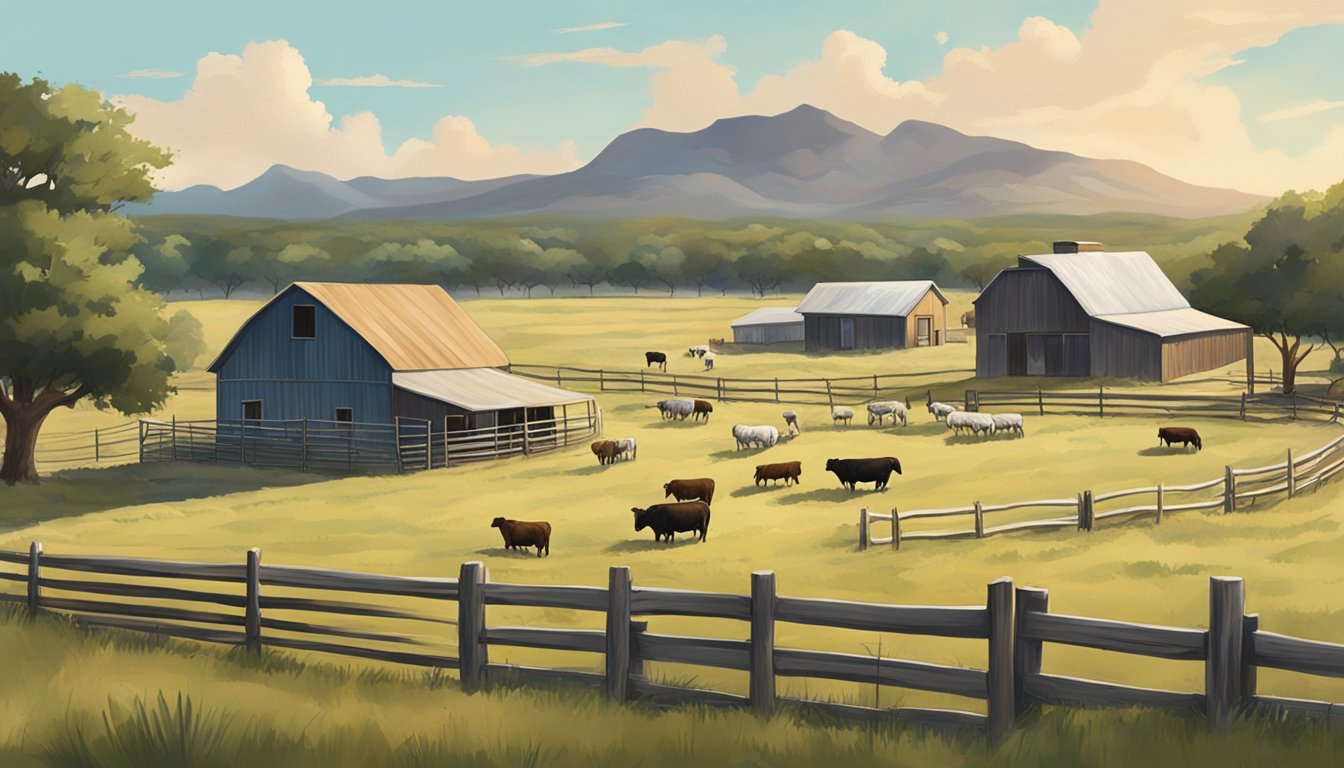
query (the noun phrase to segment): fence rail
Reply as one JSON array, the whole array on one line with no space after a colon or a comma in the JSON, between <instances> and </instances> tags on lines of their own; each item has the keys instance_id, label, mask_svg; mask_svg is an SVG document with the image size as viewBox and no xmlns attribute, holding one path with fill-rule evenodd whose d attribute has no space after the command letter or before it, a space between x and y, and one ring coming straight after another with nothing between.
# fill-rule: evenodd
<instances>
[{"instance_id":1,"label":"fence rail","mask_svg":"<svg viewBox=\"0 0 1344 768\"><path fill-rule=\"evenodd\" d=\"M979 538L1004 533L1048 529L1093 530L1098 521L1130 521L1150 517L1159 525L1168 513L1220 509L1227 512L1277 494L1291 498L1344 472L1344 437L1339 437L1297 458L1289 448L1283 462L1243 469L1226 466L1222 477L1186 485L1156 485L1095 493L1083 490L1072 499L1046 499L987 505L978 500L967 506L881 513L862 508L859 513L858 548L864 550L876 545L890 545L894 550L909 540ZM1339 403L1311 398L1286 398L1275 396L1163 395L1151 394L1126 395L1068 392L983 392L967 390L965 402L968 408L1032 406L1044 413L1048 403L1052 413L1113 414L1187 412L1209 404L1203 415L1243 418L1271 413L1280 417L1328 419L1329 423L1339 423ZM966 518L970 527L950 530L909 530L904 524L921 518ZM985 516L1014 510L1022 518L1026 509L1037 509L1041 516L992 526ZM891 523L891 536L876 536L872 527L875 522Z\"/></svg>"},{"instance_id":2,"label":"fence rail","mask_svg":"<svg viewBox=\"0 0 1344 768\"><path fill-rule=\"evenodd\" d=\"M1344 677L1344 645L1261 632L1258 616L1245 614L1241 579L1211 578L1208 629L1165 626L1049 613L1046 589L1014 588L1008 577L988 583L984 604L965 606L890 605L778 595L773 572L752 573L750 594L741 595L635 586L626 567L610 568L607 587L493 584L481 562L463 563L456 578L419 578L262 564L260 550L250 550L242 564L206 564L117 557L49 556L36 541L27 552L0 552L0 579L26 587L26 593L0 593L0 601L75 617L81 624L242 646L256 652L268 647L459 671L462 687L473 691L505 680L564 681L601 687L613 700L748 707L768 715L780 704L809 708L843 719L983 729L991 738L1001 738L1021 716L1040 704L1086 707L1135 706L1205 713L1213 727L1224 730L1241 711L1268 711L1287 716L1338 722L1337 704L1258 694L1254 671L1259 666L1324 677ZM816 649L778 647L774 638L779 622L890 633L984 640L988 662L984 669ZM1204 691L1152 689L1042 671L1042 648L1046 642L1205 665ZM984 712L916 707L878 708L778 696L778 678L803 677L923 690L981 701ZM491 626L486 622L488 605L545 607L604 613L605 629ZM650 679L645 663L664 662L747 671L748 694L697 689ZM603 657L598 669L547 669L490 662L490 646L559 650ZM746 639L656 634L635 616L698 616L736 621ZM211 582L208 587L189 589L142 584L138 580ZM350 593L337 599L307 597L293 590ZM52 571L74 571L88 578L50 577ZM115 594L117 601L88 598Z\"/></svg>"}]
</instances>

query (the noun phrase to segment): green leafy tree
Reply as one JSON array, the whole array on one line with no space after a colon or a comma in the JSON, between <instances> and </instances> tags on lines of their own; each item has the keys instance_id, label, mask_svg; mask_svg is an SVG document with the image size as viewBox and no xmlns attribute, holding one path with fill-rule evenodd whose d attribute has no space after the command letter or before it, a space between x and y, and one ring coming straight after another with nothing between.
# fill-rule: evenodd
<instances>
[{"instance_id":1,"label":"green leafy tree","mask_svg":"<svg viewBox=\"0 0 1344 768\"><path fill-rule=\"evenodd\" d=\"M647 268L642 263L635 261L627 261L618 265L609 271L608 280L612 285L621 285L631 287L637 296L640 288L649 284L651 277Z\"/></svg>"},{"instance_id":2,"label":"green leafy tree","mask_svg":"<svg viewBox=\"0 0 1344 768\"><path fill-rule=\"evenodd\" d=\"M1016 258L1012 256L1001 255L983 258L968 264L960 269L958 275L975 285L978 290L983 290L988 283L1004 269L1012 267L1016 264Z\"/></svg>"},{"instance_id":3,"label":"green leafy tree","mask_svg":"<svg viewBox=\"0 0 1344 768\"><path fill-rule=\"evenodd\" d=\"M173 390L168 381L176 362L166 346L175 331L160 297L138 286L143 266L129 253L139 240L132 222L111 213L127 201L147 201L154 192L150 173L169 164L168 154L129 134L130 115L105 103L99 94L74 85L56 88L37 78L26 84L16 75L0 72L0 416L5 421L6 439L0 478L7 484L36 478L35 452L41 427L52 410L86 400L129 414L144 413L162 405ZM177 354L187 356L191 345L176 339ZM176 331L191 336L190 323L177 321Z\"/></svg>"}]
</instances>

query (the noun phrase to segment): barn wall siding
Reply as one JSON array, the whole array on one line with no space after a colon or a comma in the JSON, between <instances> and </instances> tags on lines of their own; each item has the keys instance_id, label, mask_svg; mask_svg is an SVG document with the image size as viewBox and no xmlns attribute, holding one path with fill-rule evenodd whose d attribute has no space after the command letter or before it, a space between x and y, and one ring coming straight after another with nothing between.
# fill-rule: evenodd
<instances>
[{"instance_id":1,"label":"barn wall siding","mask_svg":"<svg viewBox=\"0 0 1344 768\"><path fill-rule=\"evenodd\" d=\"M1162 381L1162 343L1158 336L1101 322L1093 321L1092 326L1091 361L1092 376L1097 377L1109 376L1135 379L1145 381Z\"/></svg>"},{"instance_id":2,"label":"barn wall siding","mask_svg":"<svg viewBox=\"0 0 1344 768\"><path fill-rule=\"evenodd\" d=\"M920 316L927 316L931 317L930 345L941 345L946 343L946 330L947 326L946 307L931 288L921 299L906 317L906 323L905 346L914 348L917 344L918 325L915 319Z\"/></svg>"},{"instance_id":3,"label":"barn wall siding","mask_svg":"<svg viewBox=\"0 0 1344 768\"><path fill-rule=\"evenodd\" d=\"M1006 334L990 334L977 330L976 337L976 369L978 377L987 378L1003 376L1007 375L1006 350Z\"/></svg>"},{"instance_id":4,"label":"barn wall siding","mask_svg":"<svg viewBox=\"0 0 1344 768\"><path fill-rule=\"evenodd\" d=\"M905 317L846 316L807 314L805 318L805 347L807 351L841 351L840 327L842 318L854 320L854 350L904 348L905 334Z\"/></svg>"},{"instance_id":5,"label":"barn wall siding","mask_svg":"<svg viewBox=\"0 0 1344 768\"><path fill-rule=\"evenodd\" d=\"M1046 269L1009 269L1000 273L975 302L975 320L978 333L1085 333L1089 331L1089 317L1061 282Z\"/></svg>"},{"instance_id":6,"label":"barn wall siding","mask_svg":"<svg viewBox=\"0 0 1344 768\"><path fill-rule=\"evenodd\" d=\"M1167 381L1185 376L1226 366L1245 359L1250 330L1246 329L1166 339L1162 345L1162 380Z\"/></svg>"},{"instance_id":7,"label":"barn wall siding","mask_svg":"<svg viewBox=\"0 0 1344 768\"><path fill-rule=\"evenodd\" d=\"M217 385L217 419L221 421L236 421L242 417L241 402L245 400L262 400L264 419L295 419L334 420L334 409L338 407L354 407L354 418L356 422L385 424L392 422L391 383L338 383L305 381L243 380L221 381Z\"/></svg>"}]
</instances>

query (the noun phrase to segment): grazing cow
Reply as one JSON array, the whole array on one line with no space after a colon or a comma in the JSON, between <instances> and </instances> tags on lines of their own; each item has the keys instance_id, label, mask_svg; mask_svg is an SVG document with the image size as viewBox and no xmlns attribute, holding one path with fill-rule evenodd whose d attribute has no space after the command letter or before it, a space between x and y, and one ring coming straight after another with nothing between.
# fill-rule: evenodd
<instances>
[{"instance_id":1,"label":"grazing cow","mask_svg":"<svg viewBox=\"0 0 1344 768\"><path fill-rule=\"evenodd\" d=\"M1193 443L1197 451L1202 449L1202 441L1198 433L1194 428L1184 427L1163 427L1158 430L1158 440L1165 443L1166 447L1170 447L1174 442L1181 442L1186 449Z\"/></svg>"},{"instance_id":2,"label":"grazing cow","mask_svg":"<svg viewBox=\"0 0 1344 768\"><path fill-rule=\"evenodd\" d=\"M875 423L880 427L883 423L884 417L889 414L893 417L893 427L896 420L900 420L902 426L908 426L907 406L899 401L881 401L867 404L868 422L870 426Z\"/></svg>"},{"instance_id":3,"label":"grazing cow","mask_svg":"<svg viewBox=\"0 0 1344 768\"><path fill-rule=\"evenodd\" d=\"M832 406L831 413L833 421L833 425L837 422L843 421L848 426L855 413L851 408L838 406Z\"/></svg>"},{"instance_id":4,"label":"grazing cow","mask_svg":"<svg viewBox=\"0 0 1344 768\"><path fill-rule=\"evenodd\" d=\"M664 484L665 498L672 497L679 501L699 500L711 505L715 489L715 480L707 478L697 478L695 479L676 479Z\"/></svg>"},{"instance_id":5,"label":"grazing cow","mask_svg":"<svg viewBox=\"0 0 1344 768\"><path fill-rule=\"evenodd\" d=\"M684 421L688 416L692 416L695 411L695 406L692 400L684 399L668 399L658 401L655 405L660 411L662 418L669 420L676 419Z\"/></svg>"},{"instance_id":6,"label":"grazing cow","mask_svg":"<svg viewBox=\"0 0 1344 768\"><path fill-rule=\"evenodd\" d=\"M800 484L801 466L801 461L788 462L757 465L755 471L754 482L758 486L765 482L784 480L787 486L793 483Z\"/></svg>"},{"instance_id":7,"label":"grazing cow","mask_svg":"<svg viewBox=\"0 0 1344 768\"><path fill-rule=\"evenodd\" d=\"M841 483L852 491L856 490L856 484L863 482L875 482L875 490L886 490L891 472L895 471L898 475L902 472L900 462L895 457L884 457L882 458L845 459L828 459L825 470L834 473Z\"/></svg>"},{"instance_id":8,"label":"grazing cow","mask_svg":"<svg viewBox=\"0 0 1344 768\"><path fill-rule=\"evenodd\" d=\"M616 445L616 458L624 460L634 460L637 456L637 443L635 438L631 437L627 438L618 438L613 441Z\"/></svg>"},{"instance_id":9,"label":"grazing cow","mask_svg":"<svg viewBox=\"0 0 1344 768\"><path fill-rule=\"evenodd\" d=\"M796 412L790 411L784 411L782 415L790 436L802 433L798 424Z\"/></svg>"},{"instance_id":10,"label":"grazing cow","mask_svg":"<svg viewBox=\"0 0 1344 768\"><path fill-rule=\"evenodd\" d=\"M712 352L708 352L702 355L704 366L704 371L713 370L715 366L716 354Z\"/></svg>"},{"instance_id":11,"label":"grazing cow","mask_svg":"<svg viewBox=\"0 0 1344 768\"><path fill-rule=\"evenodd\" d=\"M646 527L654 529L656 541L665 539L669 543L674 541L675 534L679 532L698 532L700 541L706 541L710 517L710 508L707 503L700 501L655 504L645 509L633 508L635 531L640 532Z\"/></svg>"},{"instance_id":12,"label":"grazing cow","mask_svg":"<svg viewBox=\"0 0 1344 768\"><path fill-rule=\"evenodd\" d=\"M770 425L752 426L737 424L732 429L732 433L736 441L737 449L741 450L745 448L756 447L767 448L775 446L779 439L779 433L776 427Z\"/></svg>"},{"instance_id":13,"label":"grazing cow","mask_svg":"<svg viewBox=\"0 0 1344 768\"><path fill-rule=\"evenodd\" d=\"M616 459L618 452L618 447L616 442L611 440L599 440L591 443L591 449L593 453L598 459L600 465L605 465L613 463Z\"/></svg>"},{"instance_id":14,"label":"grazing cow","mask_svg":"<svg viewBox=\"0 0 1344 768\"><path fill-rule=\"evenodd\" d=\"M714 411L712 403L705 400L697 399L693 401L692 419L697 420L702 417L707 424L709 416Z\"/></svg>"},{"instance_id":15,"label":"grazing cow","mask_svg":"<svg viewBox=\"0 0 1344 768\"><path fill-rule=\"evenodd\" d=\"M537 547L537 556L541 557L544 549L545 554L549 557L549 542L551 534L551 525L544 521L522 521L507 519L503 517L495 517L490 527L500 528L506 549L525 549L533 546Z\"/></svg>"},{"instance_id":16,"label":"grazing cow","mask_svg":"<svg viewBox=\"0 0 1344 768\"><path fill-rule=\"evenodd\" d=\"M666 354L662 352L649 351L645 353L646 361L646 367L657 365L665 372L667 369L667 361Z\"/></svg>"},{"instance_id":17,"label":"grazing cow","mask_svg":"<svg viewBox=\"0 0 1344 768\"><path fill-rule=\"evenodd\" d=\"M688 356L703 358L706 354L710 352L710 348L706 345L698 345L688 348Z\"/></svg>"}]
</instances>

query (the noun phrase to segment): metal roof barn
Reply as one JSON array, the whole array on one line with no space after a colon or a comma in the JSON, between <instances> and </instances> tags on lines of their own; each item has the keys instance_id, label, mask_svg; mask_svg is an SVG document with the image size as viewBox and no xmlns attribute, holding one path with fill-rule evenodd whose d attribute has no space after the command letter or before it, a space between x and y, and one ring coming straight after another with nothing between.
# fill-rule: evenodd
<instances>
[{"instance_id":1,"label":"metal roof barn","mask_svg":"<svg viewBox=\"0 0 1344 768\"><path fill-rule=\"evenodd\" d=\"M738 344L767 344L785 342L800 342L804 340L804 317L796 312L796 307L764 307L751 312L732 323L733 341Z\"/></svg>"},{"instance_id":2,"label":"metal roof barn","mask_svg":"<svg viewBox=\"0 0 1344 768\"><path fill-rule=\"evenodd\" d=\"M873 350L942 345L946 342L946 298L932 280L912 281L840 282L817 283L798 305L797 312L804 316L805 349L810 352L837 350Z\"/></svg>"},{"instance_id":3,"label":"metal roof barn","mask_svg":"<svg viewBox=\"0 0 1344 768\"><path fill-rule=\"evenodd\" d=\"M799 304L796 311L802 314L858 315L871 316L906 316L931 289L945 305L948 300L931 280L917 281L849 282L817 283Z\"/></svg>"}]
</instances>

